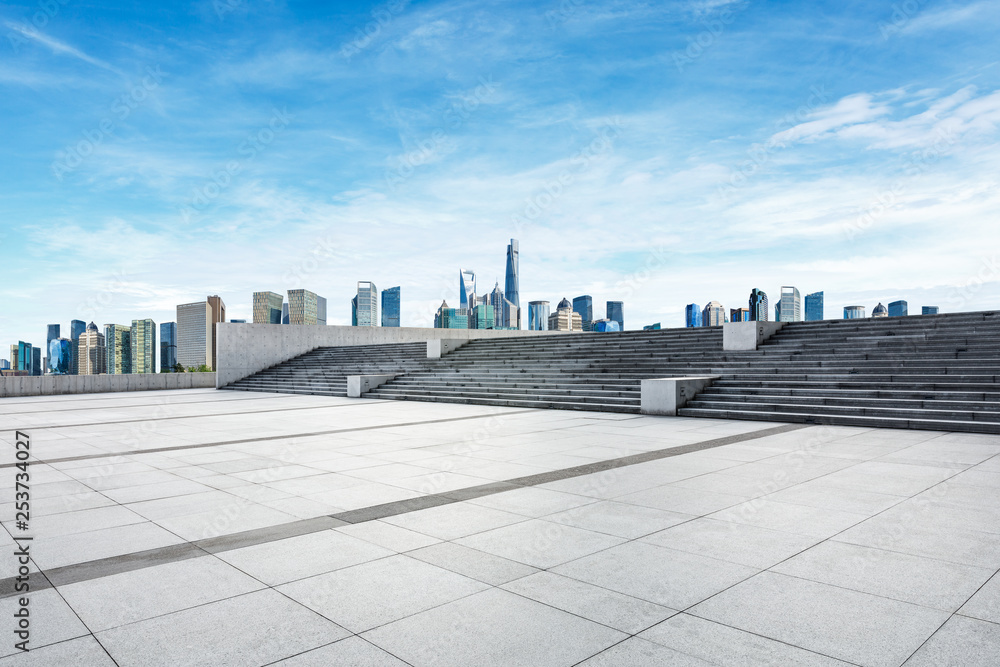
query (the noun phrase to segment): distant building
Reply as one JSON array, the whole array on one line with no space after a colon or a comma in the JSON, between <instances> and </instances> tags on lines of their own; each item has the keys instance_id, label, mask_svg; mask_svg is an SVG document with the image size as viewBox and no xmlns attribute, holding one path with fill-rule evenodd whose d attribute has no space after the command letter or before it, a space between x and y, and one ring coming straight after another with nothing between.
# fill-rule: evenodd
<instances>
[{"instance_id":1,"label":"distant building","mask_svg":"<svg viewBox=\"0 0 1000 667\"><path fill-rule=\"evenodd\" d=\"M751 292L749 300L749 308L751 315L751 321L769 321L769 306L767 294L758 288L754 288Z\"/></svg>"},{"instance_id":2,"label":"distant building","mask_svg":"<svg viewBox=\"0 0 1000 667\"><path fill-rule=\"evenodd\" d=\"M72 349L70 370L70 374L77 374L79 365L77 356L78 352L78 341L80 337L86 330L86 323L80 320L72 320L70 324L70 338L72 345Z\"/></svg>"},{"instance_id":3,"label":"distant building","mask_svg":"<svg viewBox=\"0 0 1000 667\"><path fill-rule=\"evenodd\" d=\"M495 325L494 310L493 306L489 304L483 304L481 303L473 308L469 314L468 319L468 329L493 329Z\"/></svg>"},{"instance_id":4,"label":"distant building","mask_svg":"<svg viewBox=\"0 0 1000 667\"><path fill-rule=\"evenodd\" d=\"M520 329L520 308L514 303L507 298L505 292L499 288L498 283L495 283L495 289L488 295L484 296L486 302L493 307L494 317L494 328L514 330Z\"/></svg>"},{"instance_id":5,"label":"distant building","mask_svg":"<svg viewBox=\"0 0 1000 667\"><path fill-rule=\"evenodd\" d=\"M107 356L106 373L119 375L132 373L131 327L127 325L111 324L106 324L104 328L105 343Z\"/></svg>"},{"instance_id":6,"label":"distant building","mask_svg":"<svg viewBox=\"0 0 1000 667\"><path fill-rule=\"evenodd\" d=\"M550 306L549 301L533 301L529 303L529 326L529 330L548 330L548 321L550 313Z\"/></svg>"},{"instance_id":7,"label":"distant building","mask_svg":"<svg viewBox=\"0 0 1000 667\"><path fill-rule=\"evenodd\" d=\"M319 299L318 295L308 290L302 289L288 290L288 304L289 324L296 325L316 325L321 323L325 324L325 306L321 317Z\"/></svg>"},{"instance_id":8,"label":"distant building","mask_svg":"<svg viewBox=\"0 0 1000 667\"><path fill-rule=\"evenodd\" d=\"M608 301L606 307L606 318L617 321L619 325L620 330L624 331L623 301Z\"/></svg>"},{"instance_id":9,"label":"distant building","mask_svg":"<svg viewBox=\"0 0 1000 667\"><path fill-rule=\"evenodd\" d=\"M617 332L621 331L617 321L608 319L604 319L598 320L593 323L593 331L598 332Z\"/></svg>"},{"instance_id":10,"label":"distant building","mask_svg":"<svg viewBox=\"0 0 1000 667\"><path fill-rule=\"evenodd\" d=\"M939 314L939 307L935 306L922 306L922 315L935 315Z\"/></svg>"},{"instance_id":11,"label":"distant building","mask_svg":"<svg viewBox=\"0 0 1000 667\"><path fill-rule=\"evenodd\" d=\"M898 301L891 302L888 307L888 317L903 317L908 316L908 302L904 300L896 300Z\"/></svg>"},{"instance_id":12,"label":"distant building","mask_svg":"<svg viewBox=\"0 0 1000 667\"><path fill-rule=\"evenodd\" d=\"M386 327L401 327L401 288L398 286L383 290L381 291L381 326Z\"/></svg>"},{"instance_id":13,"label":"distant building","mask_svg":"<svg viewBox=\"0 0 1000 667\"><path fill-rule=\"evenodd\" d=\"M518 241L515 239L511 239L507 247L504 298L512 304L515 310L516 328L520 329L519 273L519 258ZM510 315L507 316L508 322L512 319Z\"/></svg>"},{"instance_id":14,"label":"distant building","mask_svg":"<svg viewBox=\"0 0 1000 667\"><path fill-rule=\"evenodd\" d=\"M247 319L230 319L229 322L232 323L247 323Z\"/></svg>"},{"instance_id":15,"label":"distant building","mask_svg":"<svg viewBox=\"0 0 1000 667\"><path fill-rule=\"evenodd\" d=\"M9 370L10 368L10 363L8 360L4 359L0 359L0 370Z\"/></svg>"},{"instance_id":16,"label":"distant building","mask_svg":"<svg viewBox=\"0 0 1000 667\"><path fill-rule=\"evenodd\" d=\"M814 293L810 294L805 297L805 321L820 321L824 319L824 291Z\"/></svg>"},{"instance_id":17,"label":"distant building","mask_svg":"<svg viewBox=\"0 0 1000 667\"><path fill-rule=\"evenodd\" d=\"M60 338L60 332L61 328L60 324L47 324L46 350L46 354L48 354L48 347L52 340Z\"/></svg>"},{"instance_id":18,"label":"distant building","mask_svg":"<svg viewBox=\"0 0 1000 667\"><path fill-rule=\"evenodd\" d=\"M31 366L31 375L35 376L39 376L43 375L41 348L33 346L31 349L31 357L32 361Z\"/></svg>"},{"instance_id":19,"label":"distant building","mask_svg":"<svg viewBox=\"0 0 1000 667\"><path fill-rule=\"evenodd\" d=\"M209 296L206 301L179 305L177 307L176 327L177 331L176 344L177 363L187 368L204 365L214 370L216 362L216 323L225 322L225 305L218 296Z\"/></svg>"},{"instance_id":20,"label":"distant building","mask_svg":"<svg viewBox=\"0 0 1000 667\"><path fill-rule=\"evenodd\" d=\"M730 322L742 322L751 321L751 312L748 308L730 309Z\"/></svg>"},{"instance_id":21,"label":"distant building","mask_svg":"<svg viewBox=\"0 0 1000 667\"><path fill-rule=\"evenodd\" d=\"M559 302L556 312L549 315L547 330L572 331L582 331L582 319L579 313L574 311L571 303L568 299L564 298Z\"/></svg>"},{"instance_id":22,"label":"distant building","mask_svg":"<svg viewBox=\"0 0 1000 667\"><path fill-rule=\"evenodd\" d=\"M316 325L327 326L327 300L325 297L317 296L317 318Z\"/></svg>"},{"instance_id":23,"label":"distant building","mask_svg":"<svg viewBox=\"0 0 1000 667\"><path fill-rule=\"evenodd\" d=\"M132 320L131 334L132 373L147 374L156 372L156 325L153 319Z\"/></svg>"},{"instance_id":24,"label":"distant building","mask_svg":"<svg viewBox=\"0 0 1000 667\"><path fill-rule=\"evenodd\" d=\"M594 319L593 312L593 301L591 295L583 295L574 298L572 304L574 312L580 313L583 331L592 331Z\"/></svg>"},{"instance_id":25,"label":"distant building","mask_svg":"<svg viewBox=\"0 0 1000 667\"><path fill-rule=\"evenodd\" d=\"M872 318L879 318L888 317L888 311L886 307L881 303L879 303L872 312Z\"/></svg>"},{"instance_id":26,"label":"distant building","mask_svg":"<svg viewBox=\"0 0 1000 667\"><path fill-rule=\"evenodd\" d=\"M107 356L104 336L92 321L78 340L77 353L78 367L77 371L79 375L95 375L107 373Z\"/></svg>"},{"instance_id":27,"label":"distant building","mask_svg":"<svg viewBox=\"0 0 1000 667\"><path fill-rule=\"evenodd\" d=\"M685 327L689 328L702 326L702 308L697 304L688 304L685 309Z\"/></svg>"},{"instance_id":28,"label":"distant building","mask_svg":"<svg viewBox=\"0 0 1000 667\"><path fill-rule=\"evenodd\" d=\"M369 281L358 281L356 295L352 301L352 326L374 327L379 325L378 312L378 304L379 294L376 285Z\"/></svg>"},{"instance_id":29,"label":"distant building","mask_svg":"<svg viewBox=\"0 0 1000 667\"><path fill-rule=\"evenodd\" d=\"M780 307L777 313L780 314L779 321L786 322L797 322L802 321L801 305L801 298L799 290L795 287L785 286L781 288Z\"/></svg>"},{"instance_id":30,"label":"distant building","mask_svg":"<svg viewBox=\"0 0 1000 667\"><path fill-rule=\"evenodd\" d=\"M643 328L644 331L659 330L661 330L661 322L660 324L659 322L651 325L644 325Z\"/></svg>"},{"instance_id":31,"label":"distant building","mask_svg":"<svg viewBox=\"0 0 1000 667\"><path fill-rule=\"evenodd\" d=\"M866 306L848 306L844 308L844 319L864 319L866 316Z\"/></svg>"},{"instance_id":32,"label":"distant building","mask_svg":"<svg viewBox=\"0 0 1000 667\"><path fill-rule=\"evenodd\" d=\"M708 327L719 326L723 325L726 321L726 314L725 309L722 304L716 301L712 301L705 306L702 312L702 326Z\"/></svg>"},{"instance_id":33,"label":"distant building","mask_svg":"<svg viewBox=\"0 0 1000 667\"><path fill-rule=\"evenodd\" d=\"M460 277L459 294L460 298L459 309L468 309L475 306L477 301L476 277L474 271L468 270L460 269Z\"/></svg>"},{"instance_id":34,"label":"distant building","mask_svg":"<svg viewBox=\"0 0 1000 667\"><path fill-rule=\"evenodd\" d=\"M72 341L65 338L57 338L49 341L48 358L49 373L55 375L66 375L70 374L70 365L72 358Z\"/></svg>"},{"instance_id":35,"label":"distant building","mask_svg":"<svg viewBox=\"0 0 1000 667\"><path fill-rule=\"evenodd\" d=\"M443 301L435 316L434 327L448 329L469 329L469 321L468 310L463 308L449 308L445 300Z\"/></svg>"},{"instance_id":36,"label":"distant building","mask_svg":"<svg viewBox=\"0 0 1000 667\"><path fill-rule=\"evenodd\" d=\"M282 314L284 303L284 299L281 294L268 291L254 292L252 307L253 312L252 319L254 324L280 324L282 320Z\"/></svg>"},{"instance_id":37,"label":"distant building","mask_svg":"<svg viewBox=\"0 0 1000 667\"><path fill-rule=\"evenodd\" d=\"M288 303L284 302L282 308L281 324L288 325L290 322Z\"/></svg>"},{"instance_id":38,"label":"distant building","mask_svg":"<svg viewBox=\"0 0 1000 667\"><path fill-rule=\"evenodd\" d=\"M173 372L174 367L177 363L177 328L176 323L172 322L160 323L160 372Z\"/></svg>"}]
</instances>

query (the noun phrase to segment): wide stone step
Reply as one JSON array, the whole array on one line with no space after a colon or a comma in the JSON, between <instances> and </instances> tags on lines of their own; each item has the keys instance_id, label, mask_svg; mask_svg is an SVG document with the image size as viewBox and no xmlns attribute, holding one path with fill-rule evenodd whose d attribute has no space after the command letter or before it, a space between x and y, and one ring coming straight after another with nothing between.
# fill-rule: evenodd
<instances>
[{"instance_id":1,"label":"wide stone step","mask_svg":"<svg viewBox=\"0 0 1000 667\"><path fill-rule=\"evenodd\" d=\"M553 401L491 398L445 397L418 395L382 396L379 391L366 393L365 397L370 398L389 400L405 400L470 404L508 407L577 410L630 413L639 413L640 406L593 403L586 403L567 401Z\"/></svg>"},{"instance_id":2,"label":"wide stone step","mask_svg":"<svg viewBox=\"0 0 1000 667\"><path fill-rule=\"evenodd\" d=\"M678 411L678 416L691 417L779 422L836 425L878 428L919 429L952 432L1000 433L1000 424L985 422L965 422L916 418L897 418L833 415L818 412L793 414L763 411L683 408Z\"/></svg>"}]
</instances>

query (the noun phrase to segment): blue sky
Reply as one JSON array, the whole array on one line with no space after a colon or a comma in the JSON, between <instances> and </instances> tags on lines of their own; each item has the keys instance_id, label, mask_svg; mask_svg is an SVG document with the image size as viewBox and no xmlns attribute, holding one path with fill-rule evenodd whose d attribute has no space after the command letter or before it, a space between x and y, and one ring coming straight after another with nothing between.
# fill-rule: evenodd
<instances>
[{"instance_id":1,"label":"blue sky","mask_svg":"<svg viewBox=\"0 0 1000 667\"><path fill-rule=\"evenodd\" d=\"M73 0L47 0L0 7L0 114L5 130L0 163L4 311L0 343L44 341L45 324L78 318L102 324L144 317L171 322L175 305L220 294L232 318L249 317L252 291L307 288L329 298L329 323L350 324L350 300L359 279L402 288L404 326L429 326L440 300L457 301L459 267L477 271L480 294L503 282L505 245L512 236L521 240L521 302L592 294L601 315L605 300L624 300L627 329L655 322L679 327L685 303L719 300L727 309L744 306L752 286L776 296L783 284L826 293L827 317L839 316L843 306L907 298L912 310L931 304L948 311L1000 308L998 249L1000 82L1000 4L988 1L827 2L625 1L298 3L222 0L188 3L77 3Z\"/></svg>"}]
</instances>

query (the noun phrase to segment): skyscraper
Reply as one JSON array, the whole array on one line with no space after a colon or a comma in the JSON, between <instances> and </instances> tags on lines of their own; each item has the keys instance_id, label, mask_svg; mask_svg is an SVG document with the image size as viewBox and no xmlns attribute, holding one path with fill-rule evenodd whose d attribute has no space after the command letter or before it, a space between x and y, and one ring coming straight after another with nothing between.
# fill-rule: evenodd
<instances>
[{"instance_id":1,"label":"skyscraper","mask_svg":"<svg viewBox=\"0 0 1000 667\"><path fill-rule=\"evenodd\" d=\"M619 325L620 330L624 331L623 301L607 301L606 308L606 315L607 319L617 321Z\"/></svg>"},{"instance_id":2,"label":"skyscraper","mask_svg":"<svg viewBox=\"0 0 1000 667\"><path fill-rule=\"evenodd\" d=\"M802 321L801 305L801 298L799 290L796 287L784 286L781 288L780 307L780 314L779 321L786 322L795 322Z\"/></svg>"},{"instance_id":3,"label":"skyscraper","mask_svg":"<svg viewBox=\"0 0 1000 667\"><path fill-rule=\"evenodd\" d=\"M730 322L740 322L751 321L750 319L751 311L747 308L741 308L737 309L730 309Z\"/></svg>"},{"instance_id":4,"label":"skyscraper","mask_svg":"<svg viewBox=\"0 0 1000 667\"><path fill-rule=\"evenodd\" d=\"M92 321L78 339L78 375L94 375L106 373L106 364L107 360L104 335L100 331Z\"/></svg>"},{"instance_id":5,"label":"skyscraper","mask_svg":"<svg viewBox=\"0 0 1000 667\"><path fill-rule=\"evenodd\" d=\"M173 372L175 366L177 362L177 353L176 340L177 330L176 323L172 322L160 323L160 372Z\"/></svg>"},{"instance_id":6,"label":"skyscraper","mask_svg":"<svg viewBox=\"0 0 1000 667\"><path fill-rule=\"evenodd\" d=\"M883 318L888 317L888 311L886 307L880 302L872 311L872 318Z\"/></svg>"},{"instance_id":7,"label":"skyscraper","mask_svg":"<svg viewBox=\"0 0 1000 667\"><path fill-rule=\"evenodd\" d=\"M378 326L378 290L374 283L367 281L359 281L357 284L356 307L356 326L367 326L371 327Z\"/></svg>"},{"instance_id":8,"label":"skyscraper","mask_svg":"<svg viewBox=\"0 0 1000 667\"><path fill-rule=\"evenodd\" d=\"M702 312L702 325L706 327L719 326L723 325L726 321L726 317L725 308L717 301L710 301L705 307Z\"/></svg>"},{"instance_id":9,"label":"skyscraper","mask_svg":"<svg viewBox=\"0 0 1000 667\"><path fill-rule=\"evenodd\" d=\"M385 327L400 327L401 317L401 288L398 286L383 290L381 291L381 306L382 312L381 325Z\"/></svg>"},{"instance_id":10,"label":"skyscraper","mask_svg":"<svg viewBox=\"0 0 1000 667\"><path fill-rule=\"evenodd\" d=\"M574 312L580 313L583 331L592 331L594 319L593 314L593 301L591 295L583 295L574 298L572 303Z\"/></svg>"},{"instance_id":11,"label":"skyscraper","mask_svg":"<svg viewBox=\"0 0 1000 667\"><path fill-rule=\"evenodd\" d=\"M512 303L517 309L517 327L520 328L519 276L519 258L518 241L512 238L507 248L506 269L504 295L506 299Z\"/></svg>"},{"instance_id":12,"label":"skyscraper","mask_svg":"<svg viewBox=\"0 0 1000 667\"><path fill-rule=\"evenodd\" d=\"M286 325L290 323L290 319L289 315L288 304L289 303L285 302L282 307L281 323Z\"/></svg>"},{"instance_id":13,"label":"skyscraper","mask_svg":"<svg viewBox=\"0 0 1000 667\"><path fill-rule=\"evenodd\" d=\"M351 300L351 326L358 326L358 297L356 294Z\"/></svg>"},{"instance_id":14,"label":"skyscraper","mask_svg":"<svg viewBox=\"0 0 1000 667\"><path fill-rule=\"evenodd\" d=\"M535 330L540 331L548 329L548 322L550 306L549 301L531 301L529 304L529 330Z\"/></svg>"},{"instance_id":15,"label":"skyscraper","mask_svg":"<svg viewBox=\"0 0 1000 667\"><path fill-rule=\"evenodd\" d=\"M434 328L469 329L469 318L467 309L463 309L449 308L444 300L435 315Z\"/></svg>"},{"instance_id":16,"label":"skyscraper","mask_svg":"<svg viewBox=\"0 0 1000 667\"><path fill-rule=\"evenodd\" d=\"M66 375L70 373L70 365L72 357L72 341L64 338L56 338L49 342L48 359L49 357L49 372L54 375Z\"/></svg>"},{"instance_id":17,"label":"skyscraper","mask_svg":"<svg viewBox=\"0 0 1000 667\"><path fill-rule=\"evenodd\" d=\"M72 345L72 349L70 370L70 374L77 374L79 365L78 356L78 342L80 337L86 330L86 323L80 320L72 320L70 324L70 338Z\"/></svg>"},{"instance_id":18,"label":"skyscraper","mask_svg":"<svg viewBox=\"0 0 1000 667\"><path fill-rule=\"evenodd\" d=\"M753 288L750 295L749 302L749 307L751 315L751 321L769 321L769 306L767 294L758 288Z\"/></svg>"},{"instance_id":19,"label":"skyscraper","mask_svg":"<svg viewBox=\"0 0 1000 667\"><path fill-rule=\"evenodd\" d=\"M268 291L253 293L253 323L258 324L266 323L273 324L281 324L283 305L283 295Z\"/></svg>"},{"instance_id":20,"label":"skyscraper","mask_svg":"<svg viewBox=\"0 0 1000 667\"><path fill-rule=\"evenodd\" d=\"M288 304L289 324L296 325L316 325L320 323L319 316L319 297L314 293L308 290L302 289L288 290ZM325 316L323 322L325 325Z\"/></svg>"},{"instance_id":21,"label":"skyscraper","mask_svg":"<svg viewBox=\"0 0 1000 667\"><path fill-rule=\"evenodd\" d=\"M571 331L582 331L582 319L579 313L573 310L571 302L564 297L559 303L556 312L549 315L548 320L548 330Z\"/></svg>"},{"instance_id":22,"label":"skyscraper","mask_svg":"<svg viewBox=\"0 0 1000 667\"><path fill-rule=\"evenodd\" d=\"M140 320L133 320L131 327L131 345L132 373L139 373L144 374L156 372L156 324L149 318Z\"/></svg>"},{"instance_id":23,"label":"skyscraper","mask_svg":"<svg viewBox=\"0 0 1000 667\"><path fill-rule=\"evenodd\" d=\"M500 289L498 283L496 283L493 291L486 296L487 303L493 307L494 317L494 328L499 329L520 329L520 309L512 302L507 299L503 290Z\"/></svg>"},{"instance_id":24,"label":"skyscraper","mask_svg":"<svg viewBox=\"0 0 1000 667\"><path fill-rule=\"evenodd\" d=\"M922 306L922 315L935 315L939 314L939 307L935 306Z\"/></svg>"},{"instance_id":25,"label":"skyscraper","mask_svg":"<svg viewBox=\"0 0 1000 667\"><path fill-rule=\"evenodd\" d=\"M47 327L46 350L46 354L48 354L48 346L52 340L60 338L60 331L61 327L60 324L48 324Z\"/></svg>"},{"instance_id":26,"label":"skyscraper","mask_svg":"<svg viewBox=\"0 0 1000 667\"><path fill-rule=\"evenodd\" d=\"M908 303L904 300L896 300L898 301L891 302L888 307L888 316L893 317L904 317L908 315Z\"/></svg>"},{"instance_id":27,"label":"skyscraper","mask_svg":"<svg viewBox=\"0 0 1000 667\"><path fill-rule=\"evenodd\" d=\"M608 319L601 319L593 322L593 331L598 332L616 332L621 331L617 321Z\"/></svg>"},{"instance_id":28,"label":"skyscraper","mask_svg":"<svg viewBox=\"0 0 1000 667\"><path fill-rule=\"evenodd\" d=\"M492 305L487 303L486 304L480 303L471 310L468 317L468 329L493 329L495 325L494 309Z\"/></svg>"},{"instance_id":29,"label":"skyscraper","mask_svg":"<svg viewBox=\"0 0 1000 667\"><path fill-rule=\"evenodd\" d=\"M32 346L31 351L31 375L35 376L39 376L43 375L41 348Z\"/></svg>"},{"instance_id":30,"label":"skyscraper","mask_svg":"<svg viewBox=\"0 0 1000 667\"><path fill-rule=\"evenodd\" d=\"M819 321L824 319L824 291L814 293L810 294L805 297L805 321Z\"/></svg>"},{"instance_id":31,"label":"skyscraper","mask_svg":"<svg viewBox=\"0 0 1000 667\"><path fill-rule=\"evenodd\" d=\"M844 308L844 319L862 319L866 317L866 310L865 306L848 306Z\"/></svg>"},{"instance_id":32,"label":"skyscraper","mask_svg":"<svg viewBox=\"0 0 1000 667\"><path fill-rule=\"evenodd\" d=\"M459 307L467 309L475 306L477 301L476 278L474 272L460 269L460 287L459 291L460 303Z\"/></svg>"},{"instance_id":33,"label":"skyscraper","mask_svg":"<svg viewBox=\"0 0 1000 667\"><path fill-rule=\"evenodd\" d=\"M218 296L210 296L206 301L177 305L176 329L177 327L176 348L177 363L187 368L204 365L214 370L216 362L216 323L225 321L225 305Z\"/></svg>"},{"instance_id":34,"label":"skyscraper","mask_svg":"<svg viewBox=\"0 0 1000 667\"><path fill-rule=\"evenodd\" d=\"M317 310L316 323L317 325L326 326L327 322L327 301L326 297L316 296L317 304Z\"/></svg>"},{"instance_id":35,"label":"skyscraper","mask_svg":"<svg viewBox=\"0 0 1000 667\"><path fill-rule=\"evenodd\" d=\"M107 374L128 374L132 373L131 327L126 325L106 324L104 328L105 343L107 356L106 369Z\"/></svg>"},{"instance_id":36,"label":"skyscraper","mask_svg":"<svg viewBox=\"0 0 1000 667\"><path fill-rule=\"evenodd\" d=\"M689 328L694 327L702 327L702 308L697 304L688 304L685 309L685 326Z\"/></svg>"}]
</instances>

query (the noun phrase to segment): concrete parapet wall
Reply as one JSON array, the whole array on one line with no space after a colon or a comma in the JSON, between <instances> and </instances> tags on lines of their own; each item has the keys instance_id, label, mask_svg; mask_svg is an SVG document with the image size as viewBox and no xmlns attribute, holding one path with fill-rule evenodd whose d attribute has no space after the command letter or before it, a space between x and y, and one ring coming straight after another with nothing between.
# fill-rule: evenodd
<instances>
[{"instance_id":1,"label":"concrete parapet wall","mask_svg":"<svg viewBox=\"0 0 1000 667\"><path fill-rule=\"evenodd\" d=\"M46 395L161 390L200 388L214 388L216 384L216 373L208 373L173 373L110 375L83 375L11 376L0 378L0 397L37 396Z\"/></svg>"},{"instance_id":2,"label":"concrete parapet wall","mask_svg":"<svg viewBox=\"0 0 1000 667\"><path fill-rule=\"evenodd\" d=\"M483 338L496 338L547 335L579 335L579 332L508 330L475 330L402 327L370 327L233 323L217 323L217 386L222 387L257 372L320 347L422 342L443 339L465 341Z\"/></svg>"}]
</instances>

